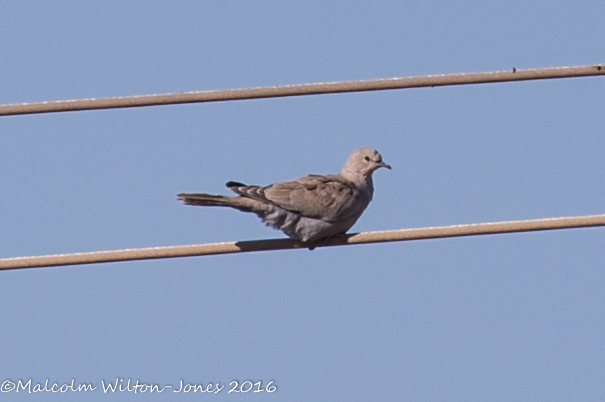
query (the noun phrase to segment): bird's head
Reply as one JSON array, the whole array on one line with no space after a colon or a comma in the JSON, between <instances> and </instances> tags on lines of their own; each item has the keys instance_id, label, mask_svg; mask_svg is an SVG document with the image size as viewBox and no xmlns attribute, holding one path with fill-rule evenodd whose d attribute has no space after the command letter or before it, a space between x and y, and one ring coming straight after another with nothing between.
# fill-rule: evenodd
<instances>
[{"instance_id":1,"label":"bird's head","mask_svg":"<svg viewBox=\"0 0 605 402\"><path fill-rule=\"evenodd\" d=\"M368 147L363 147L352 152L345 164L341 173L345 177L350 178L353 176L369 176L376 170L383 167L391 170L391 166L382 161L382 157L379 152L372 148Z\"/></svg>"}]
</instances>

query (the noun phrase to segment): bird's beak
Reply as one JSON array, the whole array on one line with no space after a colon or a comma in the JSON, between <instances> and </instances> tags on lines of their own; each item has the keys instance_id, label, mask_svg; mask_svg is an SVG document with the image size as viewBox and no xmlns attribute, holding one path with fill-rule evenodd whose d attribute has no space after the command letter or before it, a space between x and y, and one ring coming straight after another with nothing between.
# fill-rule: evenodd
<instances>
[{"instance_id":1,"label":"bird's beak","mask_svg":"<svg viewBox=\"0 0 605 402\"><path fill-rule=\"evenodd\" d=\"M390 170L392 169L390 165L383 162L379 165L379 167L383 167L388 169Z\"/></svg>"}]
</instances>

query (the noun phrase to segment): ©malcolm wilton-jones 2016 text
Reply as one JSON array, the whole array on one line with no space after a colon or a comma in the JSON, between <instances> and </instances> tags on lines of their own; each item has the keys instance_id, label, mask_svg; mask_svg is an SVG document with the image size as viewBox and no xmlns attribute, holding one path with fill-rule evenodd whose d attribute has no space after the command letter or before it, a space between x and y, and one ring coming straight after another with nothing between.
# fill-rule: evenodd
<instances>
[{"instance_id":1,"label":"\u00a9malcolm wilton-jones 2016 text","mask_svg":"<svg viewBox=\"0 0 605 402\"><path fill-rule=\"evenodd\" d=\"M117 393L121 392L144 393L161 393L165 391L171 391L175 393L212 393L216 394L222 391L226 386L219 382L213 383L191 383L180 380L179 385L175 386L170 384L162 385L142 382L138 380L134 381L129 379L116 378L116 381L106 382L101 379L101 390L105 393ZM26 381L20 379L15 382L9 379L4 380L0 387L1 393L16 392L34 393L45 392L59 393L74 392L85 392L98 390L96 389L100 388L92 383L83 383L77 384L74 378L70 383L64 383L50 382L47 378L44 383L34 383L31 378ZM259 393L266 392L271 393L277 391L277 387L272 380L263 386L263 381L252 382L248 380L240 383L239 381L236 380L229 382L228 393L248 393L246 392Z\"/></svg>"}]
</instances>

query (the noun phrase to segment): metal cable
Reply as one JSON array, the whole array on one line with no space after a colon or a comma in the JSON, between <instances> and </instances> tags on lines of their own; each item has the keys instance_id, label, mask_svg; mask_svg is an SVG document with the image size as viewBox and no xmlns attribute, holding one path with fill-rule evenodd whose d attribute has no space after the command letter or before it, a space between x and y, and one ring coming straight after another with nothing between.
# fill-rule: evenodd
<instances>
[{"instance_id":1,"label":"metal cable","mask_svg":"<svg viewBox=\"0 0 605 402\"><path fill-rule=\"evenodd\" d=\"M177 246L143 248L41 256L8 258L0 259L0 269L14 269L71 265L168 258L224 254L260 251L302 248L309 248L310 244L303 244L287 239L260 240ZM369 232L364 232L313 244L312 246L321 247L427 239L496 234L547 230L605 226L605 215L595 215L538 219L432 227Z\"/></svg>"},{"instance_id":2,"label":"metal cable","mask_svg":"<svg viewBox=\"0 0 605 402\"><path fill-rule=\"evenodd\" d=\"M605 68L600 64L594 65L530 69L474 73L468 73L389 78L383 79L302 84L236 89L197 91L176 93L100 98L81 99L0 105L0 116L103 109L136 107L237 100L352 92L458 85L516 81L605 75Z\"/></svg>"}]
</instances>

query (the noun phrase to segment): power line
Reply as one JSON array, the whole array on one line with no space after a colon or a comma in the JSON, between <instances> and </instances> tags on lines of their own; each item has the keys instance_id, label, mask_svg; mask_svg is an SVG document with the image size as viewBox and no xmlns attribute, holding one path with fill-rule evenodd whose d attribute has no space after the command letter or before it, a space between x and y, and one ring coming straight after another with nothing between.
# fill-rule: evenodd
<instances>
[{"instance_id":1,"label":"power line","mask_svg":"<svg viewBox=\"0 0 605 402\"><path fill-rule=\"evenodd\" d=\"M354 81L329 82L235 89L198 91L176 93L67 100L0 105L0 116L103 109L136 107L237 100L295 96L397 89L488 83L591 76L605 75L605 68L600 64L594 65L545 68L487 72L434 75L411 77L402 77Z\"/></svg>"},{"instance_id":2,"label":"power line","mask_svg":"<svg viewBox=\"0 0 605 402\"><path fill-rule=\"evenodd\" d=\"M305 248L310 246L287 239L262 240L191 245L116 250L28 257L21 257L0 259L0 269L17 269L111 262L226 254L259 251ZM537 219L432 227L369 232L354 234L341 238L333 238L326 242L314 245L321 247L401 241L483 235L547 230L605 226L605 214L595 215Z\"/></svg>"}]
</instances>

